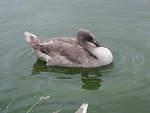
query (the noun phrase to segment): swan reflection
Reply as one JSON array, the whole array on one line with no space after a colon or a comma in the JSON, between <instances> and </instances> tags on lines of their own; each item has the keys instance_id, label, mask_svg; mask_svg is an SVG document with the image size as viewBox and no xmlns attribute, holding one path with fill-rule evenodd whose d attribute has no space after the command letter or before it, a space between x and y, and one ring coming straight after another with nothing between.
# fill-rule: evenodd
<instances>
[{"instance_id":1,"label":"swan reflection","mask_svg":"<svg viewBox=\"0 0 150 113\"><path fill-rule=\"evenodd\" d=\"M58 67L47 67L43 61L37 60L35 64L33 65L32 74L32 75L36 75L42 72L48 72L55 73L59 73L59 77L57 74L56 78L59 79L72 79L73 76L68 76L71 75L81 75L82 86L80 86L84 89L91 90L95 90L99 89L100 86L101 88L101 81L102 83L101 77L102 75L100 71L103 69L101 68L85 68L87 69L79 68L74 68Z\"/></svg>"}]
</instances>

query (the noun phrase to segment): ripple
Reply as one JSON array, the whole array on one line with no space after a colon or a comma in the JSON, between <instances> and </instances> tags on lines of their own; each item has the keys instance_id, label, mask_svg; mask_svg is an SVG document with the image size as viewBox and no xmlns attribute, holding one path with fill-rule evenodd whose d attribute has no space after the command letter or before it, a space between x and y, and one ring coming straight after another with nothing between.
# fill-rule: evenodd
<instances>
[{"instance_id":1,"label":"ripple","mask_svg":"<svg viewBox=\"0 0 150 113\"><path fill-rule=\"evenodd\" d=\"M89 102L89 107L88 112L95 113L111 112L114 113L140 113L145 112L149 113L149 109L150 101L149 97L150 93L149 87L150 83L150 70L149 72L150 62L149 58L150 56L150 39L149 41L150 33L150 27L149 16L150 9L149 5L145 5L142 0L135 1L133 0L124 1L118 0L107 1L103 0L94 2L89 0L85 3L81 0L65 0L60 3L57 1L46 1L36 0L36 7L33 7L34 1L24 0L16 0L12 2L3 0L0 9L1 16L0 23L0 49L1 47L0 56L0 60L1 64L0 69L0 112L4 112L11 100L14 99L8 111L10 113L19 113L26 112L31 106L34 103L42 96L49 95L51 96L50 101L40 104L31 112L40 113L52 112L54 111L61 110L66 113L70 113L83 102ZM94 31L98 34L97 37L111 37L103 39L106 46L112 50L114 57L114 63L105 67L93 69L88 69L56 68L47 68L44 63L38 62L31 50L24 41L22 41L24 29L39 33L44 37L48 37L49 34L58 36L61 35L71 35L75 32L71 29L77 29L81 27L90 29Z\"/></svg>"},{"instance_id":2,"label":"ripple","mask_svg":"<svg viewBox=\"0 0 150 113\"><path fill-rule=\"evenodd\" d=\"M134 94L136 90L137 91L140 90L140 91L144 90L141 88L141 79L143 79L143 76L147 75L150 72L145 72L145 66L146 68L149 64L147 62L147 57L148 57L146 53L144 52L148 50L148 48L146 48L140 44L140 41L134 41L130 39L121 39L115 38L117 39L110 40L110 41L108 45L113 48L111 48L111 49L114 55L114 60L113 67L110 72L102 73L104 77L105 83L103 83L103 84L105 88L106 94L118 95L118 96L125 95L123 96ZM138 91L139 96L143 96L143 94L140 94ZM146 92L145 95L147 95ZM117 98L119 97L115 97Z\"/></svg>"},{"instance_id":3,"label":"ripple","mask_svg":"<svg viewBox=\"0 0 150 113\"><path fill-rule=\"evenodd\" d=\"M18 70L22 68L22 69L29 66L29 63L31 66L31 61L35 61L33 60L34 56L33 58L33 53L31 51L28 47L24 47L20 48L21 47L17 48L11 51L13 52L9 53L9 57L7 59L8 65L13 69L18 69Z\"/></svg>"},{"instance_id":4,"label":"ripple","mask_svg":"<svg viewBox=\"0 0 150 113\"><path fill-rule=\"evenodd\" d=\"M125 40L121 41L115 40L115 43L113 39L113 43L114 43L112 47L112 50L114 54L114 67L115 71L113 71L113 74L120 75L124 74L125 73L135 74L141 71L145 63L145 57L146 57L143 51L140 51L140 48L143 48L139 45L134 43L129 40Z\"/></svg>"}]
</instances>

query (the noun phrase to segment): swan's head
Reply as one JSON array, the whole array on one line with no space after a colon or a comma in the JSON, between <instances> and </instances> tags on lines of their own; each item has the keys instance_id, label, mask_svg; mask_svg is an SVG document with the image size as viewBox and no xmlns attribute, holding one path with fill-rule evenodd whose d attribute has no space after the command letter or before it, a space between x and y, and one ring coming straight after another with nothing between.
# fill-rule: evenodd
<instances>
[{"instance_id":1,"label":"swan's head","mask_svg":"<svg viewBox=\"0 0 150 113\"><path fill-rule=\"evenodd\" d=\"M113 56L110 50L109 49L102 46L101 45L96 39L94 35L90 31L83 29L79 29L77 35L78 41L79 39L79 44L87 50L89 51L87 52L89 52L98 59L99 59L99 61L103 64L101 65L106 65L112 63L113 59Z\"/></svg>"},{"instance_id":2,"label":"swan's head","mask_svg":"<svg viewBox=\"0 0 150 113\"><path fill-rule=\"evenodd\" d=\"M87 43L96 47L100 47L101 46L99 42L98 42L93 34L94 33L92 33L88 30L83 29L79 29L77 33L77 37L80 43L81 41L83 44Z\"/></svg>"}]
</instances>

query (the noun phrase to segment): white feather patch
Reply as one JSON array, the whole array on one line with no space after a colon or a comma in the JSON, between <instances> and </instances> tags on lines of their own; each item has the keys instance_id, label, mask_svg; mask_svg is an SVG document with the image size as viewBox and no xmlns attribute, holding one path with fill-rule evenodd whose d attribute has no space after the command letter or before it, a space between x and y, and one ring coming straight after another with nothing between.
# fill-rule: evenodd
<instances>
[{"instance_id":1,"label":"white feather patch","mask_svg":"<svg viewBox=\"0 0 150 113\"><path fill-rule=\"evenodd\" d=\"M83 103L80 107L75 113L87 113L88 104L87 103Z\"/></svg>"},{"instance_id":2,"label":"white feather patch","mask_svg":"<svg viewBox=\"0 0 150 113\"><path fill-rule=\"evenodd\" d=\"M113 59L113 56L111 52L108 48L103 47L99 47L92 50L94 51L92 52L97 58L98 56L98 58L102 63L103 61L104 66L105 65L112 63Z\"/></svg>"},{"instance_id":3,"label":"white feather patch","mask_svg":"<svg viewBox=\"0 0 150 113\"><path fill-rule=\"evenodd\" d=\"M37 36L29 32L24 32L25 38L26 41L30 43L31 41L31 37L37 38Z\"/></svg>"}]
</instances>

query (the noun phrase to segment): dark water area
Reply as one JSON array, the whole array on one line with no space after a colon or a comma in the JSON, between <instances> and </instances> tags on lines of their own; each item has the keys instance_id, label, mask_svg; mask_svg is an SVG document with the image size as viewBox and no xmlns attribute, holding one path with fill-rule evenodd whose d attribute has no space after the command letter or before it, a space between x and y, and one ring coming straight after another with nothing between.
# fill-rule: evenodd
<instances>
[{"instance_id":1,"label":"dark water area","mask_svg":"<svg viewBox=\"0 0 150 113\"><path fill-rule=\"evenodd\" d=\"M150 111L149 104L150 106L150 87L149 89L150 81L150 33L150 0L70 0L43 0L45 1L37 0L0 0L0 80L0 113L26 113L29 108L42 96L52 96L47 102L40 102L31 112L34 113L50 113L59 110L63 113L72 113L84 102L89 103L88 113L149 113ZM23 33L27 31L31 32L45 39L52 37L67 36L69 37L76 36L76 32L79 28L83 28L91 30L99 41L111 50L114 56L114 60L113 64L104 67L83 69L79 68L70 68L52 67L50 68L46 67L44 62L37 61L31 50L27 45L24 39Z\"/></svg>"}]
</instances>

